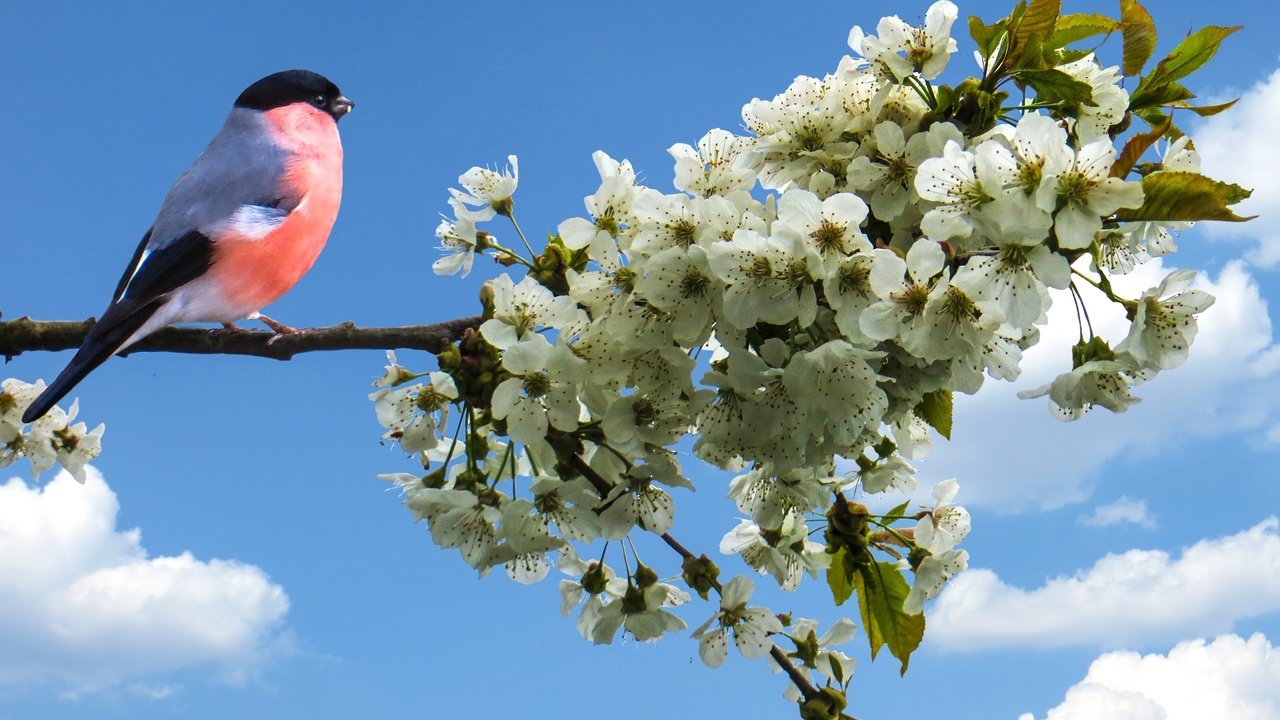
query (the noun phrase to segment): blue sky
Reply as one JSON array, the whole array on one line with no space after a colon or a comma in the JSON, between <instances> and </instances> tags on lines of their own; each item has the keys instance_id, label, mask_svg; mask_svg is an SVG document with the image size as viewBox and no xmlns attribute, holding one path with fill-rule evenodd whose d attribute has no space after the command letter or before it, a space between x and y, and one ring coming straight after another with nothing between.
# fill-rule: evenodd
<instances>
[{"instance_id":1,"label":"blue sky","mask_svg":"<svg viewBox=\"0 0 1280 720\"><path fill-rule=\"evenodd\" d=\"M672 715L788 717L781 679L737 657L715 672L701 666L694 642L675 635L656 645L589 646L560 615L554 582L524 588L496 575L481 580L453 554L439 551L375 474L405 469L403 457L381 445L367 393L384 360L378 352L308 354L288 363L248 358L145 354L110 362L78 387L83 420L107 423L104 454L95 464L109 486L46 500L45 509L99 520L43 556L0 558L13 595L0 598L0 718L331 716L484 713L532 717L603 712L620 719ZM247 83L275 70L303 66L329 75L358 106L343 123L346 195L330 244L313 270L270 314L292 325L419 323L473 314L484 267L465 280L433 276L434 229L450 188L468 167L521 158L517 210L525 230L538 234L577 214L596 183L591 151L629 158L648 184L670 191L670 144L694 141L712 127L739 128L742 103L782 91L796 74L822 75L837 66L849 28L895 12L914 22L928 3L696 4L505 3L369 4L227 2L211 8L179 4L8 4L0 8L6 111L0 118L1 310L6 317L81 318L97 314L169 186L218 129L232 100ZM1073 426L1057 425L1040 404L992 387L958 409L954 446L937 448L922 470L926 480L957 476L976 528L966 543L975 569L938 601L926 641L905 678L860 648L850 707L861 719L941 712L957 718L1044 717L1095 664L1098 683L1126 661L1180 678L1172 668L1259 657L1259 643L1280 644L1280 553L1272 518L1280 502L1274 467L1280 443L1280 359L1266 311L1280 296L1280 193L1269 175L1280 158L1272 122L1280 107L1274 34L1280 9L1260 2L1213 6L1179 1L1151 3L1166 52L1181 33L1204 24L1245 25L1194 83L1205 97L1247 96L1233 115L1192 128L1210 174L1258 189L1249 211L1263 217L1235 233L1195 227L1166 266L1202 268L1219 297L1188 364L1144 388L1145 402L1119 418L1095 413ZM70 649L26 632L42 604L35 575L69 556L141 563L149 558L183 557L205 581L154 625L115 626L83 604L101 645ZM680 506L675 535L709 553L736 520L722 476L699 472L700 492ZM166 628L188 628L234 610L248 620L244 636L172 653ZM835 618L823 583L807 583L798 595L768 599L801 615ZM50 378L67 356L29 353L7 364L0 377ZM985 0L960 4L961 13L996 18L1009 7ZM1280 687L1280 667L1256 660L1263 687ZM1070 11L1113 11L1112 3L1065 3ZM951 72L968 69L964 38ZM35 497L11 485L10 505ZM710 610L695 607L686 617L695 626Z\"/></svg>"}]
</instances>

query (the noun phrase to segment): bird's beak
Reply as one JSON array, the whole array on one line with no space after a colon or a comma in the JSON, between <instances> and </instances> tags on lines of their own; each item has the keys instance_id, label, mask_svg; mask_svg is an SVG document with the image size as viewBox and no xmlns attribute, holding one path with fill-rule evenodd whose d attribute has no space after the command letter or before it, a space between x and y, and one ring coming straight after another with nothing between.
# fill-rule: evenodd
<instances>
[{"instance_id":1,"label":"bird's beak","mask_svg":"<svg viewBox=\"0 0 1280 720\"><path fill-rule=\"evenodd\" d=\"M335 118L340 118L349 112L354 108L354 103L346 97L341 95L330 102L330 111Z\"/></svg>"}]
</instances>

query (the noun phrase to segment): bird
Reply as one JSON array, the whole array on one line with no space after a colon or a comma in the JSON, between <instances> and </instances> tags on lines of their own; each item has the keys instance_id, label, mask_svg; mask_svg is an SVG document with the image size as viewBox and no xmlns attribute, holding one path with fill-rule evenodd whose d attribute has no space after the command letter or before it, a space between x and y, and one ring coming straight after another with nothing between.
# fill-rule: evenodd
<instances>
[{"instance_id":1,"label":"bird","mask_svg":"<svg viewBox=\"0 0 1280 720\"><path fill-rule=\"evenodd\" d=\"M152 225L142 237L107 306L68 365L25 411L22 422L32 422L44 415L92 371L109 358L163 327L180 322L216 322L230 328L237 319L258 319L281 335L296 331L258 312L287 292L311 268L328 239L340 207L343 154L337 123L355 106L330 79L309 70L295 69L270 74L248 86L236 99L219 132L168 192Z\"/></svg>"}]
</instances>

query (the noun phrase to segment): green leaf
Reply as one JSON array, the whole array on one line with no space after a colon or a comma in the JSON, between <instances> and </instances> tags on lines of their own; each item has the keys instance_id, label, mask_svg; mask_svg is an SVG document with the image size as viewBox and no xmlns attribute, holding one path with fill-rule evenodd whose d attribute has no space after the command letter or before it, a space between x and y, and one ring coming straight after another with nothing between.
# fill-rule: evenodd
<instances>
[{"instance_id":1,"label":"green leaf","mask_svg":"<svg viewBox=\"0 0 1280 720\"><path fill-rule=\"evenodd\" d=\"M1052 103L1061 102L1093 105L1092 89L1089 84L1079 80L1060 70L1049 69L1047 70L1019 70L1015 76L1018 81L1032 87L1039 101Z\"/></svg>"},{"instance_id":2,"label":"green leaf","mask_svg":"<svg viewBox=\"0 0 1280 720\"><path fill-rule=\"evenodd\" d=\"M1189 35L1165 58L1157 66L1151 75L1153 83L1163 84L1186 77L1203 65L1215 55L1223 39L1240 30L1241 26L1226 27L1218 26L1208 26Z\"/></svg>"},{"instance_id":3,"label":"green leaf","mask_svg":"<svg viewBox=\"0 0 1280 720\"><path fill-rule=\"evenodd\" d=\"M897 516L904 515L911 501L908 499L892 509L885 515L890 516ZM887 524L892 524L893 520L889 520Z\"/></svg>"},{"instance_id":4,"label":"green leaf","mask_svg":"<svg viewBox=\"0 0 1280 720\"><path fill-rule=\"evenodd\" d=\"M929 425L945 438L951 440L953 401L952 392L941 389L926 394L915 408L915 412Z\"/></svg>"},{"instance_id":5,"label":"green leaf","mask_svg":"<svg viewBox=\"0 0 1280 720\"><path fill-rule=\"evenodd\" d=\"M1189 89L1179 83L1172 82L1157 88L1151 88L1139 94L1135 92L1135 96L1130 103L1130 110L1137 110L1149 107L1168 105L1185 101L1196 96Z\"/></svg>"},{"instance_id":6,"label":"green leaf","mask_svg":"<svg viewBox=\"0 0 1280 720\"><path fill-rule=\"evenodd\" d=\"M1216 53L1223 39L1240 29L1240 26L1231 27L1209 26L1191 34L1186 38L1167 56L1157 64L1150 74L1142 78L1131 96L1130 108L1148 107L1160 103L1152 98L1161 95L1170 84L1190 74L1203 65Z\"/></svg>"},{"instance_id":7,"label":"green leaf","mask_svg":"<svg viewBox=\"0 0 1280 720\"><path fill-rule=\"evenodd\" d=\"M852 574L844 561L846 549L842 547L832 556L826 574L828 584L832 591L835 604L840 606L850 598L854 588Z\"/></svg>"},{"instance_id":8,"label":"green leaf","mask_svg":"<svg viewBox=\"0 0 1280 720\"><path fill-rule=\"evenodd\" d=\"M1147 10L1136 0L1121 0L1121 24L1123 43L1123 60L1122 73L1127 76L1137 76L1150 58L1156 46L1157 36L1154 22Z\"/></svg>"},{"instance_id":9,"label":"green leaf","mask_svg":"<svg viewBox=\"0 0 1280 720\"><path fill-rule=\"evenodd\" d=\"M1057 20L1054 31L1045 42L1045 49L1060 49L1072 43L1101 34L1113 32L1121 27L1120 23L1113 19L1101 14L1088 14L1078 13L1074 14L1061 15Z\"/></svg>"},{"instance_id":10,"label":"green leaf","mask_svg":"<svg viewBox=\"0 0 1280 720\"><path fill-rule=\"evenodd\" d=\"M976 44L981 55L985 58L991 57L1007 29L1007 19L1002 19L990 25L984 24L982 20L975 16L969 16L969 23L970 34Z\"/></svg>"},{"instance_id":11,"label":"green leaf","mask_svg":"<svg viewBox=\"0 0 1280 720\"><path fill-rule=\"evenodd\" d=\"M1171 118L1171 114L1165 113L1158 107L1149 107L1133 111L1135 115L1143 119L1153 128L1161 125ZM1184 136L1186 134L1175 124L1171 124L1165 135L1166 139L1172 141ZM1141 171L1142 163L1137 166Z\"/></svg>"},{"instance_id":12,"label":"green leaf","mask_svg":"<svg viewBox=\"0 0 1280 720\"><path fill-rule=\"evenodd\" d=\"M1055 66L1067 64L1079 60L1092 54L1094 51L1087 49L1070 49L1068 48L1046 53L1047 60Z\"/></svg>"},{"instance_id":13,"label":"green leaf","mask_svg":"<svg viewBox=\"0 0 1280 720\"><path fill-rule=\"evenodd\" d=\"M1037 35L1033 35L1017 46L1018 59L1011 66L1018 70L1029 69L1033 70L1046 69L1051 67L1046 61L1046 54L1041 38Z\"/></svg>"},{"instance_id":14,"label":"green leaf","mask_svg":"<svg viewBox=\"0 0 1280 720\"><path fill-rule=\"evenodd\" d=\"M909 585L895 564L883 561L862 569L853 579L857 590L860 615L869 643L873 661L881 648L887 645L891 654L901 662L900 674L906 674L911 653L918 647L923 637L925 626L924 614L908 615L903 611L903 604L910 590Z\"/></svg>"},{"instance_id":15,"label":"green leaf","mask_svg":"<svg viewBox=\"0 0 1280 720\"><path fill-rule=\"evenodd\" d=\"M1197 173L1169 171L1156 171L1141 179L1145 196L1144 205L1135 209L1121 209L1116 216L1119 221L1191 221L1210 220L1242 222L1253 218L1238 216L1227 207L1248 198L1253 192L1234 184L1217 181Z\"/></svg>"},{"instance_id":16,"label":"green leaf","mask_svg":"<svg viewBox=\"0 0 1280 720\"><path fill-rule=\"evenodd\" d=\"M1244 188L1236 184L1219 181L1213 181L1217 187L1220 195L1228 205L1237 204L1252 196L1252 190Z\"/></svg>"},{"instance_id":17,"label":"green leaf","mask_svg":"<svg viewBox=\"0 0 1280 720\"><path fill-rule=\"evenodd\" d=\"M1133 111L1135 115L1145 120L1153 127L1163 124L1170 116L1157 107L1153 106L1144 108L1136 109Z\"/></svg>"},{"instance_id":18,"label":"green leaf","mask_svg":"<svg viewBox=\"0 0 1280 720\"><path fill-rule=\"evenodd\" d=\"M1173 107L1183 108L1203 117L1215 115L1231 107L1237 103L1239 99L1237 99L1224 103L1206 106L1194 106L1183 103L1175 103Z\"/></svg>"},{"instance_id":19,"label":"green leaf","mask_svg":"<svg viewBox=\"0 0 1280 720\"><path fill-rule=\"evenodd\" d=\"M1140 133L1133 136L1127 141L1122 151L1113 164L1110 173L1111 177L1123 178L1128 176L1143 154L1159 140L1172 126L1172 116L1166 116L1164 122L1157 126L1147 133Z\"/></svg>"},{"instance_id":20,"label":"green leaf","mask_svg":"<svg viewBox=\"0 0 1280 720\"><path fill-rule=\"evenodd\" d=\"M1052 37L1061 8L1061 0L1031 0L1014 37L1014 47L1023 48L1032 37L1038 37L1042 43Z\"/></svg>"}]
</instances>

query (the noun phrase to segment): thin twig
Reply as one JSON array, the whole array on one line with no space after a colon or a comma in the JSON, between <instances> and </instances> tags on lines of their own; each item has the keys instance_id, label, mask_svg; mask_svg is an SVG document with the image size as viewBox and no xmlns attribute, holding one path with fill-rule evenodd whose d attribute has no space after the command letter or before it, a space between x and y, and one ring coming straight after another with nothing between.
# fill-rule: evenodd
<instances>
[{"instance_id":1,"label":"thin twig","mask_svg":"<svg viewBox=\"0 0 1280 720\"><path fill-rule=\"evenodd\" d=\"M806 676L798 670L783 650L775 644L770 649L770 655L789 677L806 700L818 695L819 691L814 687Z\"/></svg>"},{"instance_id":2,"label":"thin twig","mask_svg":"<svg viewBox=\"0 0 1280 720\"><path fill-rule=\"evenodd\" d=\"M576 454L572 454L569 458L570 465L590 483L602 499L607 497L612 491L612 485L606 480L580 456Z\"/></svg>"},{"instance_id":3,"label":"thin twig","mask_svg":"<svg viewBox=\"0 0 1280 720\"><path fill-rule=\"evenodd\" d=\"M696 556L668 533L663 533L660 537L665 543L679 554L686 559L695 558Z\"/></svg>"},{"instance_id":4,"label":"thin twig","mask_svg":"<svg viewBox=\"0 0 1280 720\"><path fill-rule=\"evenodd\" d=\"M170 327L160 330L124 351L122 355L138 352L170 352L200 354L226 354L254 356L287 361L298 353L354 349L418 349L436 353L461 337L468 328L477 328L483 319L476 316L456 319L439 323L411 326L362 328L350 322L330 326L305 329L293 334L278 335L273 332L235 328L214 330ZM78 348L95 321L39 321L22 317L11 321L0 321L0 355L8 359L31 351L59 351Z\"/></svg>"},{"instance_id":5,"label":"thin twig","mask_svg":"<svg viewBox=\"0 0 1280 720\"><path fill-rule=\"evenodd\" d=\"M788 676L806 701L816 696L819 692L778 645L771 644L770 655ZM575 454L570 456L569 461L575 471L583 475L603 499L612 491L612 485L582 458ZM663 541L685 559L697 557L669 533L662 533L660 536Z\"/></svg>"}]
</instances>

